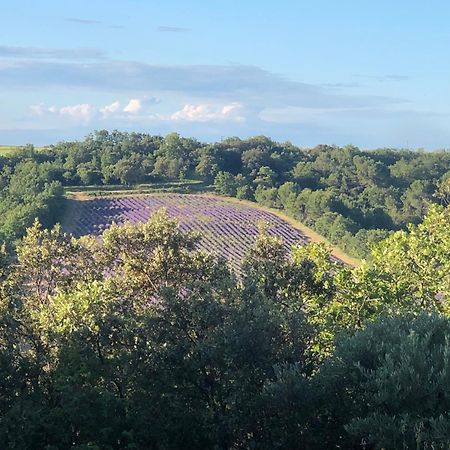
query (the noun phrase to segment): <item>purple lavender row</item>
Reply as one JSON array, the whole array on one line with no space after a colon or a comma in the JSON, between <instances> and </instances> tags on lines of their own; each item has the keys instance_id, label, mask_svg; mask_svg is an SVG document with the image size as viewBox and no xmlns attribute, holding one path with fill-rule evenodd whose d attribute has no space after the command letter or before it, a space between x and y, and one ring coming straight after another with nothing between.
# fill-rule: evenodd
<instances>
[{"instance_id":1,"label":"purple lavender row","mask_svg":"<svg viewBox=\"0 0 450 450\"><path fill-rule=\"evenodd\" d=\"M286 249L295 243L305 244L307 240L303 234L274 214L250 206L231 203L215 198L196 195L169 194L160 196L153 195L145 196L109 198L96 199L88 201L78 202L72 219L66 229L78 236L86 234L99 235L114 222L119 223L130 222L134 223L147 221L155 212L164 207L169 215L180 220L180 231L200 231L203 236L199 247L222 256L228 259L233 267L237 268L248 250L254 243L259 231L259 224L264 222L266 231L269 235L280 236L284 241Z\"/></svg>"}]
</instances>

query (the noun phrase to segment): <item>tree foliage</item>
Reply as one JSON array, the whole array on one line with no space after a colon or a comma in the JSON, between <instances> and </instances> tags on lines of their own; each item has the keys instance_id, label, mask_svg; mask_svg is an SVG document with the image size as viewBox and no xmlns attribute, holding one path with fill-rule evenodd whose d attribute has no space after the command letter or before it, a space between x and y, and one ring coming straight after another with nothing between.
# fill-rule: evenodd
<instances>
[{"instance_id":1,"label":"tree foliage","mask_svg":"<svg viewBox=\"0 0 450 450\"><path fill-rule=\"evenodd\" d=\"M177 223L162 210L146 224L113 226L99 240L89 237L76 239L56 227L48 231L35 221L17 247L16 256L0 250L0 447L22 449L227 449L287 449L360 448L363 439L368 448L447 448L450 442L448 385L450 332L448 270L449 212L442 207L433 207L422 224L397 232L374 248L372 261L353 269L333 260L325 246L316 244L294 248L287 256L282 241L262 233L242 264L241 274L236 275L224 261L196 249L201 235L181 233Z\"/></svg>"}]
</instances>

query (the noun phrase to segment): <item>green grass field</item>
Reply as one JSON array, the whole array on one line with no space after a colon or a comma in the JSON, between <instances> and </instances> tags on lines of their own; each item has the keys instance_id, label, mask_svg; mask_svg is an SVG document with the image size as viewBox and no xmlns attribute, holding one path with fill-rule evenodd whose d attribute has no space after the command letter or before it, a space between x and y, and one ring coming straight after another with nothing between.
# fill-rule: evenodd
<instances>
[{"instance_id":1,"label":"green grass field","mask_svg":"<svg viewBox=\"0 0 450 450\"><path fill-rule=\"evenodd\" d=\"M131 186L115 185L73 186L66 188L66 194L68 197L81 198L104 196L136 195L163 192L170 193L204 193L213 191L213 187L208 185L201 181L197 180L179 180L168 182L157 182L149 184L142 184Z\"/></svg>"},{"instance_id":2,"label":"green grass field","mask_svg":"<svg viewBox=\"0 0 450 450\"><path fill-rule=\"evenodd\" d=\"M6 146L0 145L0 155L7 155L11 154L19 148L20 147L14 146Z\"/></svg>"},{"instance_id":3,"label":"green grass field","mask_svg":"<svg viewBox=\"0 0 450 450\"><path fill-rule=\"evenodd\" d=\"M14 146L0 145L0 156L6 156L10 155L19 150L23 146ZM46 147L35 147L35 150L38 151Z\"/></svg>"}]
</instances>

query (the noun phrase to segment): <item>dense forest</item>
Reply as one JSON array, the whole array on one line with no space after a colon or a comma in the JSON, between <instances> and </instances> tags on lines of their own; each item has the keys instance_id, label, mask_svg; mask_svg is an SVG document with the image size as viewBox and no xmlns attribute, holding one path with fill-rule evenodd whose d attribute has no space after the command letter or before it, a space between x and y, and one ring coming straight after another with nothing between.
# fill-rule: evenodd
<instances>
[{"instance_id":1,"label":"dense forest","mask_svg":"<svg viewBox=\"0 0 450 450\"><path fill-rule=\"evenodd\" d=\"M0 448L9 449L150 449L159 450L230 449L447 449L450 444L450 210L433 204L422 224L395 233L374 247L371 260L354 269L332 261L324 246L315 244L294 248L292 258L286 258L281 241L262 234L247 256L239 279L223 261L196 249L196 235L182 233L164 211L154 215L148 223L112 227L103 233L101 241L88 236L76 240L57 227L48 231L35 222L18 244L15 258L3 251L0 261Z\"/></svg>"},{"instance_id":2,"label":"dense forest","mask_svg":"<svg viewBox=\"0 0 450 450\"><path fill-rule=\"evenodd\" d=\"M427 152L387 149L363 151L353 146L342 147L321 145L311 149L300 148L288 143L277 143L263 136L243 140L233 137L210 145L173 133L165 137L136 133L98 131L81 142L64 142L36 151L31 145L10 156L0 157L0 239L9 243L21 235L37 216L45 226L54 223L61 211L63 186L118 184L129 185L167 180L199 179L214 187L217 193L255 201L262 205L281 209L312 228L351 255L361 257L370 255L369 246L396 230L405 229L408 223L418 224L431 203L446 203L449 191L450 167L450 151Z\"/></svg>"}]
</instances>

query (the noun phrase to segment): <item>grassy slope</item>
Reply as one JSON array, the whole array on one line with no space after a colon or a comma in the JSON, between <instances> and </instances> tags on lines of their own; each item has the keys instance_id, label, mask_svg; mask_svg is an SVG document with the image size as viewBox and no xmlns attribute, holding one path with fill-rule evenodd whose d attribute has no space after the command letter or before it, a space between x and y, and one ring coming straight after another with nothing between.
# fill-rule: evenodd
<instances>
[{"instance_id":1,"label":"grassy slope","mask_svg":"<svg viewBox=\"0 0 450 450\"><path fill-rule=\"evenodd\" d=\"M206 193L188 189L180 190L182 191L174 190L182 193L189 192L218 198L233 203L241 204L247 206L260 209L272 213L276 215L304 234L311 242L324 243L331 248L333 255L345 263L352 266L358 266L360 261L350 257L337 247L332 245L329 241L302 223L275 209L263 207L254 202L228 197L223 197L207 192ZM67 190L66 193L69 198L80 201L93 199L94 196L112 196L135 195L163 195L170 192L165 191L164 186L160 188L151 190L143 188L132 189L132 188L119 189L113 190L112 188L106 189L99 187L93 187L86 189Z\"/></svg>"},{"instance_id":2,"label":"grassy slope","mask_svg":"<svg viewBox=\"0 0 450 450\"><path fill-rule=\"evenodd\" d=\"M14 152L19 147L9 146L4 146L0 145L0 155L3 156L8 155Z\"/></svg>"},{"instance_id":3,"label":"grassy slope","mask_svg":"<svg viewBox=\"0 0 450 450\"><path fill-rule=\"evenodd\" d=\"M142 184L131 186L116 185L88 186L73 186L66 188L66 195L73 198L82 199L86 199L105 196L117 196L142 195L161 192L182 193L199 193L212 191L212 187L205 184L204 182L196 180L185 180L181 181L159 182L148 184Z\"/></svg>"},{"instance_id":4,"label":"grassy slope","mask_svg":"<svg viewBox=\"0 0 450 450\"><path fill-rule=\"evenodd\" d=\"M0 145L0 156L7 156L12 154L21 148L23 147L21 146L12 146ZM44 148L46 147L35 147L35 150L39 150Z\"/></svg>"}]
</instances>

